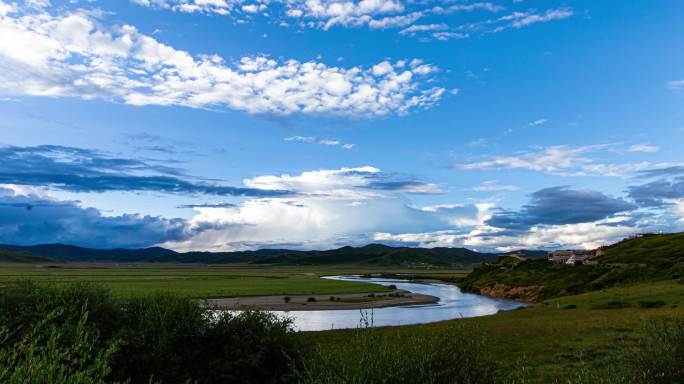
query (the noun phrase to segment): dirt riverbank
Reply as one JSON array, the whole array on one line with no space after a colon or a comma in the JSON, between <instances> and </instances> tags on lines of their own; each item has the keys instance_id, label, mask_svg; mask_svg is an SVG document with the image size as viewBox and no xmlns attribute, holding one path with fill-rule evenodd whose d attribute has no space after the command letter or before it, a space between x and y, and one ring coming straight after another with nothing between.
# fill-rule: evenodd
<instances>
[{"instance_id":1,"label":"dirt riverbank","mask_svg":"<svg viewBox=\"0 0 684 384\"><path fill-rule=\"evenodd\" d=\"M404 290L395 290L390 292L350 293L319 295L294 295L286 296L284 295L206 299L208 305L216 306L223 309L242 309L249 308L265 310L286 311L321 310L364 309L423 304L433 304L439 301L438 297L409 292ZM285 301L287 296L290 301Z\"/></svg>"}]
</instances>

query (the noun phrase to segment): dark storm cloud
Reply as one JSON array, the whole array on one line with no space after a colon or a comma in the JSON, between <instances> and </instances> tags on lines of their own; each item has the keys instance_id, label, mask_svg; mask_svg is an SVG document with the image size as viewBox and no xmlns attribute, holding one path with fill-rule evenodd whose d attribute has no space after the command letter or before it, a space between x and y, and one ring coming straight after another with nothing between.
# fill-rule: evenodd
<instances>
[{"instance_id":1,"label":"dark storm cloud","mask_svg":"<svg viewBox=\"0 0 684 384\"><path fill-rule=\"evenodd\" d=\"M184 240L198 231L188 229L187 222L182 219L165 219L160 217L136 215L104 216L96 208L81 208L77 202L38 199L31 196L14 196L6 190L0 188L0 243L4 243L25 245L47 243L60 243L99 248L135 248L146 247L172 240Z\"/></svg>"},{"instance_id":2,"label":"dark storm cloud","mask_svg":"<svg viewBox=\"0 0 684 384\"><path fill-rule=\"evenodd\" d=\"M635 202L641 206L650 207L662 207L672 204L667 200L684 198L684 176L671 179L662 179L636 186L630 186L628 189L628 194Z\"/></svg>"},{"instance_id":3,"label":"dark storm cloud","mask_svg":"<svg viewBox=\"0 0 684 384\"><path fill-rule=\"evenodd\" d=\"M29 147L20 147L12 146L0 147L0 184L11 184L41 186L47 186L73 192L138 191L147 191L184 194L201 194L223 196L245 196L262 197L287 195L289 191L233 187L218 184L186 175L182 170L160 164L156 161L124 158L116 157L102 152L79 148L49 145Z\"/></svg>"},{"instance_id":4,"label":"dark storm cloud","mask_svg":"<svg viewBox=\"0 0 684 384\"><path fill-rule=\"evenodd\" d=\"M428 183L408 177L395 174L376 172L356 169L352 169L339 173L344 176L359 176L366 180L367 184L360 186L367 189L394 192L404 192L422 194L432 194L441 193L436 185Z\"/></svg>"},{"instance_id":5,"label":"dark storm cloud","mask_svg":"<svg viewBox=\"0 0 684 384\"><path fill-rule=\"evenodd\" d=\"M559 186L539 190L531 195L530 204L524 205L520 211L500 211L496 213L487 221L488 225L500 228L523 230L539 224L553 225L583 223L595 221L606 218L614 214L635 209L635 205L624 200L610 197L598 191L586 190L573 190L566 186Z\"/></svg>"},{"instance_id":6,"label":"dark storm cloud","mask_svg":"<svg viewBox=\"0 0 684 384\"><path fill-rule=\"evenodd\" d=\"M664 167L644 170L638 173L638 177L644 179L650 179L654 180L644 184L629 186L627 190L627 195L642 207L665 207L673 204L670 200L684 198L684 166L676 165L677 166Z\"/></svg>"},{"instance_id":7,"label":"dark storm cloud","mask_svg":"<svg viewBox=\"0 0 684 384\"><path fill-rule=\"evenodd\" d=\"M657 168L644 170L639 172L638 176L646 178L664 177L684 175L684 166L671 166L669 167Z\"/></svg>"}]
</instances>

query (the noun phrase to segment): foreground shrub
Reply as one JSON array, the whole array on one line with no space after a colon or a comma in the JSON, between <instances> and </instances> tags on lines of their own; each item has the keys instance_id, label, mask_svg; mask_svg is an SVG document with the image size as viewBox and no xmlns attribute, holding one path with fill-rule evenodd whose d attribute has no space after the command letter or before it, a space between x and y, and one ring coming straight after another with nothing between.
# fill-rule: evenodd
<instances>
[{"instance_id":1,"label":"foreground shrub","mask_svg":"<svg viewBox=\"0 0 684 384\"><path fill-rule=\"evenodd\" d=\"M13 331L9 336L8 342L15 342L20 339L28 332L48 331L53 326L58 328L63 342L68 342L73 336L76 331L75 327L81 319L84 313L88 313L85 326L97 330L101 340L109 340L120 326L120 309L112 298L108 289L98 285L87 283L78 283L63 285L41 285L28 281L21 281L16 283L3 286L0 290L0 323ZM40 322L44 323L44 327L38 329L32 326ZM41 336L51 336L47 334Z\"/></svg>"},{"instance_id":2,"label":"foreground shrub","mask_svg":"<svg viewBox=\"0 0 684 384\"><path fill-rule=\"evenodd\" d=\"M430 336L412 334L403 330L373 329L374 328L361 329L353 336L339 343L335 343L334 348L328 348L324 345L319 345L307 359L303 368L297 372L301 383L331 384L336 383L436 383L483 384L495 382L493 366L485 356L483 339L455 325Z\"/></svg>"},{"instance_id":3,"label":"foreground shrub","mask_svg":"<svg viewBox=\"0 0 684 384\"><path fill-rule=\"evenodd\" d=\"M293 380L291 370L299 365L302 347L299 335L292 330L291 320L279 318L275 315L266 312L246 311L236 315L226 312L220 313L216 322L207 328L202 338L198 340L201 344L199 350L196 377L203 377L205 382L220 383L283 383Z\"/></svg>"},{"instance_id":4,"label":"foreground shrub","mask_svg":"<svg viewBox=\"0 0 684 384\"><path fill-rule=\"evenodd\" d=\"M117 335L121 340L121 350L115 355L113 366L116 373L114 377L119 380L130 378L133 383L146 383L150 378L163 383L183 383L196 381L202 383L275 383L285 380L299 356L298 340L289 320L279 318L274 315L262 312L248 311L236 314L223 311L214 311L204 307L192 299L166 294L157 294L128 300L122 304L123 326Z\"/></svg>"},{"instance_id":5,"label":"foreground shrub","mask_svg":"<svg viewBox=\"0 0 684 384\"><path fill-rule=\"evenodd\" d=\"M75 284L61 286L39 285L23 282L0 289L0 383L44 383L71 384L111 382L152 383L279 383L292 378L291 371L299 363L299 338L291 326L291 322L266 313L256 312L231 313L215 311L192 299L159 293L143 297L118 300L111 297L108 290L97 285Z\"/></svg>"},{"instance_id":6,"label":"foreground shrub","mask_svg":"<svg viewBox=\"0 0 684 384\"><path fill-rule=\"evenodd\" d=\"M164 383L184 382L192 378L188 368L196 361L193 357L199 347L198 340L203 334L209 322L205 317L205 312L200 305L190 299L167 294L157 293L149 296L132 298L123 301L120 305L121 326L115 336L121 340L121 348L115 355L113 360L114 376L117 380L131 379L133 383L147 382L151 377Z\"/></svg>"},{"instance_id":7,"label":"foreground shrub","mask_svg":"<svg viewBox=\"0 0 684 384\"><path fill-rule=\"evenodd\" d=\"M0 327L0 382L14 384L40 384L44 383L59 384L95 384L103 383L110 372L108 360L116 348L116 344L112 344L102 350L99 345L96 334L86 326L88 319L87 313L83 312L74 329L74 333L69 343L65 344L63 334L54 324L54 320L62 315L61 311L54 311L29 329L25 330L24 334L20 339L15 341L11 331L5 326Z\"/></svg>"}]
</instances>

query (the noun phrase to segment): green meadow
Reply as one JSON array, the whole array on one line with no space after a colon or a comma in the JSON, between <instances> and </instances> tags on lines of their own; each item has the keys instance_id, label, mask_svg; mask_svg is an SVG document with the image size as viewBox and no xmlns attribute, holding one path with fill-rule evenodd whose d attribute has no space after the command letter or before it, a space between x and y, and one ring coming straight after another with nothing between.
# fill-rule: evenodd
<instances>
[{"instance_id":1,"label":"green meadow","mask_svg":"<svg viewBox=\"0 0 684 384\"><path fill-rule=\"evenodd\" d=\"M482 338L486 355L495 360L500 379L510 382L529 383L583 383L586 378L573 381L572 377L583 371L600 371L613 364L616 350L628 348L643 334L644 330L651 322L671 318L684 318L684 284L677 281L663 281L624 287L616 287L594 292L548 300L528 308L483 317L460 319L423 325L378 328L371 330L341 330L307 333L306 336L324 348L334 351L354 337L363 337L364 332L381 333L383 342L391 344L405 337L425 338L437 334L447 334L454 329Z\"/></svg>"},{"instance_id":2,"label":"green meadow","mask_svg":"<svg viewBox=\"0 0 684 384\"><path fill-rule=\"evenodd\" d=\"M75 266L67 264L49 268L15 264L0 265L0 285L19 280L29 280L42 283L60 284L76 282L85 282L101 284L112 290L114 296L127 296L145 294L161 291L196 298L206 298L269 295L327 294L382 291L387 289L378 285L354 282L337 281L319 278L326 275L349 274L389 273L406 274L415 272L414 270L397 268L393 269L314 267L226 266L184 266L148 265L123 267L104 265L85 265ZM455 277L465 276L470 270L423 270L420 275L442 277L446 274Z\"/></svg>"}]
</instances>

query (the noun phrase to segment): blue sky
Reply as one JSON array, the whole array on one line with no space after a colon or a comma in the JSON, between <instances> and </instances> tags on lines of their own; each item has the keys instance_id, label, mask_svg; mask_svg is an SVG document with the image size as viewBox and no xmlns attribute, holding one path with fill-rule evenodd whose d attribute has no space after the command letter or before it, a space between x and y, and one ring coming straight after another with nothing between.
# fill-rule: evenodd
<instances>
[{"instance_id":1,"label":"blue sky","mask_svg":"<svg viewBox=\"0 0 684 384\"><path fill-rule=\"evenodd\" d=\"M572 247L591 248L638 232L684 230L684 52L681 2L511 1L363 0L124 0L116 1L0 0L0 242L24 244L60 242L97 247L140 247L161 245L176 249L228 250L279 247L318 249L375 242L413 246L462 246L483 250Z\"/></svg>"}]
</instances>

